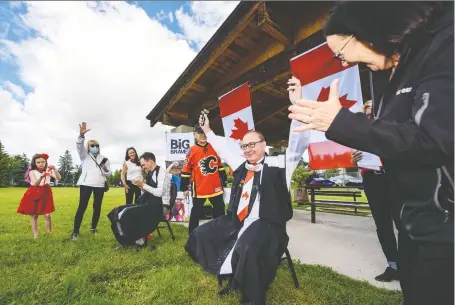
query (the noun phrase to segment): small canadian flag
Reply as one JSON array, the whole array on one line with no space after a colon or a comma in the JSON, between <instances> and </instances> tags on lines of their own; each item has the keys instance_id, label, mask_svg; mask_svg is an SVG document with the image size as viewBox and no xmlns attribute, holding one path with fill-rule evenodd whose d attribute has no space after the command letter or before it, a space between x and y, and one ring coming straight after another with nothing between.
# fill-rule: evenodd
<instances>
[{"instance_id":1,"label":"small canadian flag","mask_svg":"<svg viewBox=\"0 0 455 305\"><path fill-rule=\"evenodd\" d=\"M232 150L237 151L241 154L240 143L246 133L250 130L254 130L254 123L251 105L251 102L248 81L242 85L219 97L219 105L225 136L228 141L228 145Z\"/></svg>"},{"instance_id":2,"label":"small canadian flag","mask_svg":"<svg viewBox=\"0 0 455 305\"><path fill-rule=\"evenodd\" d=\"M324 43L310 50L291 59L291 67L295 76L301 81L302 87L302 95L305 99L323 102L328 100L330 89L330 85L334 79L339 79L339 99L342 106L347 108L353 112L358 112L362 111L362 94L360 80L359 70L357 65L352 65L347 67L343 67L338 60L333 60L333 53L325 42ZM314 170L325 169L353 167L351 160L351 155L352 149L328 140L323 132L317 131L311 131L310 143L308 150L310 162L310 168Z\"/></svg>"}]
</instances>

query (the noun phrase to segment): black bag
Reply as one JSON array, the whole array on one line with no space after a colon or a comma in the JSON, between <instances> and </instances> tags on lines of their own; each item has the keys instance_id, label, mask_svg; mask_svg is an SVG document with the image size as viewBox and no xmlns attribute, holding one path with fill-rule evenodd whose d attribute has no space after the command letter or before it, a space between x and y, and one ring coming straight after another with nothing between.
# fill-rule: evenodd
<instances>
[{"instance_id":1,"label":"black bag","mask_svg":"<svg viewBox=\"0 0 455 305\"><path fill-rule=\"evenodd\" d=\"M118 242L123 245L133 245L135 241L153 232L157 227L162 218L162 207L158 204L152 204L136 205L130 204L132 205L125 205L117 207L110 212L107 216L111 222L111 228L114 235Z\"/></svg>"},{"instance_id":2,"label":"black bag","mask_svg":"<svg viewBox=\"0 0 455 305\"><path fill-rule=\"evenodd\" d=\"M98 167L103 177L104 176L106 179L106 180L104 184L104 192L110 191L109 190L109 186L107 182L107 179L102 170L101 167L101 165L104 165L107 161L109 159L105 158L103 159L101 163L102 164L98 164L94 158L90 155L90 156L95 163Z\"/></svg>"}]
</instances>

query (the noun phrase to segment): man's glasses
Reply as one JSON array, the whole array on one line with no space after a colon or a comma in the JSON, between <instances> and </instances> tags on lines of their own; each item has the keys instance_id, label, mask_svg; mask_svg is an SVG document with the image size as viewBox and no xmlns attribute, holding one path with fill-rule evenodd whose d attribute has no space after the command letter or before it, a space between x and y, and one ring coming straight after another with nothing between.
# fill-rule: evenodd
<instances>
[{"instance_id":1,"label":"man's glasses","mask_svg":"<svg viewBox=\"0 0 455 305\"><path fill-rule=\"evenodd\" d=\"M92 148L96 147L99 148L99 144L90 144L91 149Z\"/></svg>"},{"instance_id":2,"label":"man's glasses","mask_svg":"<svg viewBox=\"0 0 455 305\"><path fill-rule=\"evenodd\" d=\"M340 61L341 63L342 64L346 62L345 58L344 60L344 55L342 54L341 53L346 46L352 39L355 36L351 36L341 49L336 52L333 56L333 58Z\"/></svg>"},{"instance_id":3,"label":"man's glasses","mask_svg":"<svg viewBox=\"0 0 455 305\"><path fill-rule=\"evenodd\" d=\"M240 146L242 150L246 150L248 148L255 148L255 146L258 142L259 143L263 142L263 140L259 140L261 141L246 143L248 144L244 144Z\"/></svg>"}]
</instances>

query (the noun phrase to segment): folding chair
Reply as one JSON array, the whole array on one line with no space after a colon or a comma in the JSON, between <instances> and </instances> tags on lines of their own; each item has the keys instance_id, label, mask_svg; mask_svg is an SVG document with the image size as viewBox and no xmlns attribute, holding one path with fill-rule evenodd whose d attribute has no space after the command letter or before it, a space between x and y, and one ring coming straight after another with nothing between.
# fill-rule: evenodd
<instances>
[{"instance_id":1,"label":"folding chair","mask_svg":"<svg viewBox=\"0 0 455 305\"><path fill-rule=\"evenodd\" d=\"M161 223L165 222L166 226L160 226L159 224L156 230L160 238L162 238L161 231L160 233L160 228L162 229L167 227L172 238L172 240L175 240L175 236L174 236L172 228L170 224L170 220L172 219L172 211L176 201L176 198L177 188L175 183L171 183L171 189L175 187L175 192L170 191L172 192L170 193L176 195L172 195L169 201L169 211L168 216L164 215L163 214L163 218L160 223Z\"/></svg>"},{"instance_id":2,"label":"folding chair","mask_svg":"<svg viewBox=\"0 0 455 305\"><path fill-rule=\"evenodd\" d=\"M295 288L297 288L299 287L299 283L296 275L295 270L291 256L288 249L287 247L284 252L285 256L281 258L280 263L287 259L289 271L291 272L291 275L293 279Z\"/></svg>"}]
</instances>

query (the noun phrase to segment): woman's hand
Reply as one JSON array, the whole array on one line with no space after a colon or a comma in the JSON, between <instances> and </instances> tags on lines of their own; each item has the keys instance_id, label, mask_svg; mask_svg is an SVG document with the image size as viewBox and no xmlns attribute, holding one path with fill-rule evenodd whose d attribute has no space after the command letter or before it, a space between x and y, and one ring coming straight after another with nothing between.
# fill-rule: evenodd
<instances>
[{"instance_id":1,"label":"woman's hand","mask_svg":"<svg viewBox=\"0 0 455 305\"><path fill-rule=\"evenodd\" d=\"M87 129L86 124L87 126L86 122L82 122L82 126L81 124L79 124L80 128L80 136L83 137L85 136L85 132L86 134L87 132L91 130L89 129Z\"/></svg>"},{"instance_id":2,"label":"woman's hand","mask_svg":"<svg viewBox=\"0 0 455 305\"><path fill-rule=\"evenodd\" d=\"M289 100L290 100L292 104L296 104L297 101L301 99L302 99L302 89L300 80L293 76L288 81L288 86L287 90L289 91Z\"/></svg>"},{"instance_id":3,"label":"woman's hand","mask_svg":"<svg viewBox=\"0 0 455 305\"><path fill-rule=\"evenodd\" d=\"M310 130L327 131L342 107L338 97L338 86L339 80L337 79L332 82L330 88L329 99L325 102L321 102L302 99L297 101L295 105L290 106L289 109L291 112L288 116L290 119L297 120L305 124L291 131L303 131Z\"/></svg>"},{"instance_id":4,"label":"woman's hand","mask_svg":"<svg viewBox=\"0 0 455 305\"><path fill-rule=\"evenodd\" d=\"M351 155L351 161L353 164L353 165L357 166L357 164L361 159L362 161L363 156L362 155L362 151L356 150L354 150Z\"/></svg>"}]
</instances>

